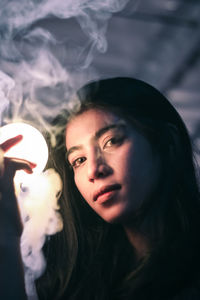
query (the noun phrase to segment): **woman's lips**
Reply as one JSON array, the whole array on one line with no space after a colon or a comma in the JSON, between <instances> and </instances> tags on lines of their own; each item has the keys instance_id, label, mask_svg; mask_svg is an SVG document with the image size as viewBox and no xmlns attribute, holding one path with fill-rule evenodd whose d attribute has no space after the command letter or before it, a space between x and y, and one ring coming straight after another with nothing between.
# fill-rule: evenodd
<instances>
[{"instance_id":1,"label":"woman's lips","mask_svg":"<svg viewBox=\"0 0 200 300\"><path fill-rule=\"evenodd\" d=\"M99 189L94 195L93 199L94 201L98 201L98 203L102 203L109 200L109 199L113 197L117 190L121 189L121 185L119 184L115 184L111 185L105 186Z\"/></svg>"}]
</instances>

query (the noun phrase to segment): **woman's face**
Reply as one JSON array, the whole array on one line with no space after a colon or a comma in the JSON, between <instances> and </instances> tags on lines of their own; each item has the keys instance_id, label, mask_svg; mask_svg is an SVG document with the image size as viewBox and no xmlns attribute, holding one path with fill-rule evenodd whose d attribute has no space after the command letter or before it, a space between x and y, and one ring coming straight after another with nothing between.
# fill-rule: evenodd
<instances>
[{"instance_id":1,"label":"woman's face","mask_svg":"<svg viewBox=\"0 0 200 300\"><path fill-rule=\"evenodd\" d=\"M150 197L157 184L159 173L159 158L152 150L151 146L147 139L124 120L112 113L99 109L89 109L71 120L68 124L66 130L66 146L68 155L68 159L73 169L75 183L80 193L93 210L106 221L112 223L118 222L121 223L129 222L134 212L138 209L145 199Z\"/></svg>"}]
</instances>

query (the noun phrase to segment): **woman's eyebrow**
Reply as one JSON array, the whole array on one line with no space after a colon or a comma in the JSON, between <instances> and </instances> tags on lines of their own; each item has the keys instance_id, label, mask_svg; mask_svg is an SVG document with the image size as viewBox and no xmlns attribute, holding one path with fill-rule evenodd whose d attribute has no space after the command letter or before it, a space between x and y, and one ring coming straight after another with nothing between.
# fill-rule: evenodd
<instances>
[{"instance_id":1,"label":"woman's eyebrow","mask_svg":"<svg viewBox=\"0 0 200 300\"><path fill-rule=\"evenodd\" d=\"M68 151L67 149L66 156L67 160L69 156L69 155L75 151L81 150L82 148L82 146L80 145L75 146L71 147Z\"/></svg>"},{"instance_id":2,"label":"woman's eyebrow","mask_svg":"<svg viewBox=\"0 0 200 300\"><path fill-rule=\"evenodd\" d=\"M125 124L119 123L121 124L117 123L119 124L111 124L102 128L99 129L95 134L94 138L98 140L100 137L108 131L112 129L119 128L124 128L125 126ZM81 145L76 145L78 146L74 146L69 149L66 154L66 158L68 159L69 155L75 151L81 150L84 147Z\"/></svg>"},{"instance_id":3,"label":"woman's eyebrow","mask_svg":"<svg viewBox=\"0 0 200 300\"><path fill-rule=\"evenodd\" d=\"M95 138L98 139L105 133L110 130L113 129L125 128L125 124L119 123L114 123L116 124L111 124L100 129L95 133Z\"/></svg>"}]
</instances>

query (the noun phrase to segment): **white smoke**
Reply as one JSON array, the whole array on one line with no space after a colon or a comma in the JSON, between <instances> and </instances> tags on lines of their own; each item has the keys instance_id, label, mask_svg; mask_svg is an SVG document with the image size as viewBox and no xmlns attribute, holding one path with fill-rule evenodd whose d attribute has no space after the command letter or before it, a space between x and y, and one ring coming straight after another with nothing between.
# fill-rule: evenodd
<instances>
[{"instance_id":1,"label":"white smoke","mask_svg":"<svg viewBox=\"0 0 200 300\"><path fill-rule=\"evenodd\" d=\"M4 73L0 71L0 97L1 101L0 108L0 124L2 123L2 119L3 113L8 106L9 104L9 92L14 88L15 84L14 80Z\"/></svg>"},{"instance_id":2,"label":"white smoke","mask_svg":"<svg viewBox=\"0 0 200 300\"><path fill-rule=\"evenodd\" d=\"M5 110L5 106L9 107L10 113L14 119L21 118L26 119L30 119L30 112L33 119L37 120L37 125L47 130L49 125L48 122L54 111L54 117L61 109L67 106L66 99L68 99L73 91L78 88L87 81L94 75L89 69L91 62L96 51L105 52L107 48L106 33L108 22L112 14L121 10L126 4L128 0L45 0L9 0L0 2L0 69L14 80L16 87L10 87L10 93L9 102L0 105L0 111ZM68 28L68 23L65 24L66 28L66 36L65 33L58 37L51 28L40 23L51 18L53 24L58 19L66 20L73 19L79 24L82 31L81 38L70 35ZM5 123L9 122L4 115ZM59 57L58 51L62 52ZM79 75L84 73L84 76Z\"/></svg>"},{"instance_id":3,"label":"white smoke","mask_svg":"<svg viewBox=\"0 0 200 300\"><path fill-rule=\"evenodd\" d=\"M63 225L61 217L58 211L59 207L57 202L62 190L62 182L58 174L52 169L48 169L47 171L39 175L32 176L31 181L25 182L21 188L18 198L19 205L24 228L21 239L21 251L25 269L25 282L27 295L31 298L36 299L36 296L34 284L34 280L42 274L46 265L42 250L46 236L54 234L57 232L62 230Z\"/></svg>"},{"instance_id":4,"label":"white smoke","mask_svg":"<svg viewBox=\"0 0 200 300\"><path fill-rule=\"evenodd\" d=\"M64 108L68 108L71 104L67 101L75 90L98 75L90 66L94 56L98 52L104 53L107 48L106 33L108 22L113 14L123 9L129 0L16 0L1 0L0 5L0 125L7 123L21 120L30 123L43 131L49 131L53 140L54 129L49 125L53 118ZM33 182L22 186L22 190L18 196L24 225L22 240L22 254L25 267L25 276L27 293L30 299L36 299L34 287L34 279L41 275L45 267L45 262L41 251L46 235L50 235L62 229L62 222L57 211L57 202L61 188L61 183L57 174L51 170L37 176ZM73 18L76 27L77 37L70 32L70 22ZM61 23L63 27L56 31L53 24Z\"/></svg>"}]
</instances>

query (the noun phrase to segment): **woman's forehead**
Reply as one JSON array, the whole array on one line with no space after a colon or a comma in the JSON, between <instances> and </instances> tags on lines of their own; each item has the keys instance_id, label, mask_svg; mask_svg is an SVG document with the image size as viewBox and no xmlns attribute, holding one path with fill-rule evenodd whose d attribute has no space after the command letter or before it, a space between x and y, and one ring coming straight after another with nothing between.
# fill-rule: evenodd
<instances>
[{"instance_id":1,"label":"woman's forehead","mask_svg":"<svg viewBox=\"0 0 200 300\"><path fill-rule=\"evenodd\" d=\"M98 131L102 128L114 125L119 123L122 122L122 118L111 112L101 109L97 108L99 109L90 109L72 118L66 127L66 144L67 146L72 143L73 143L78 139L82 139L95 135L97 131Z\"/></svg>"},{"instance_id":2,"label":"woman's forehead","mask_svg":"<svg viewBox=\"0 0 200 300\"><path fill-rule=\"evenodd\" d=\"M98 126L102 124L106 124L105 125L109 124L113 122L119 122L122 118L120 117L116 114L110 111L98 108L91 108L73 117L68 123L66 127L66 131L69 131L69 127L71 130L72 128L75 130L81 125L86 127L88 125Z\"/></svg>"}]
</instances>

